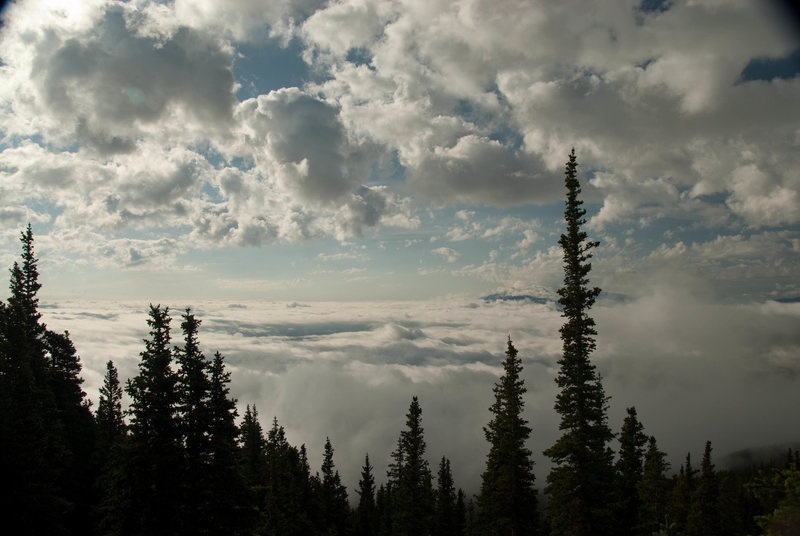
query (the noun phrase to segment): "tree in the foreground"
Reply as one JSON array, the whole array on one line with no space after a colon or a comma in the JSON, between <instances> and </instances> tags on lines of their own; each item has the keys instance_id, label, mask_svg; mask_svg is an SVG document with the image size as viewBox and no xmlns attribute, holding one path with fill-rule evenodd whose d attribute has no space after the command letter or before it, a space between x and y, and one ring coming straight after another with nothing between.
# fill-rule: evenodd
<instances>
[{"instance_id":1,"label":"tree in the foreground","mask_svg":"<svg viewBox=\"0 0 800 536\"><path fill-rule=\"evenodd\" d=\"M89 524L92 472L91 459L94 422L82 389L80 360L67 333L58 333L48 330L41 319L37 294L41 287L32 229L29 224L20 237L22 245L21 263L16 261L11 269L10 286L11 294L6 303L0 302L0 472L6 492L0 504L0 514L8 526L15 527L19 534L64 534L79 533Z\"/></svg>"},{"instance_id":2,"label":"tree in the foreground","mask_svg":"<svg viewBox=\"0 0 800 536\"><path fill-rule=\"evenodd\" d=\"M113 362L109 360L106 365L106 372L102 386L99 390L99 399L95 417L96 426L95 459L99 472L95 486L99 500L95 508L95 523L98 534L126 534L130 532L129 528L131 521L128 517L130 513L130 489L126 480L129 472L126 467L127 428L123 418L122 402L123 392L119 379L118 372Z\"/></svg>"},{"instance_id":3,"label":"tree in the foreground","mask_svg":"<svg viewBox=\"0 0 800 536\"><path fill-rule=\"evenodd\" d=\"M657 532L659 528L666 520L667 508L671 483L666 474L670 466L665 453L659 449L655 437L651 436L648 441L647 449L644 456L643 473L637 485L637 489L639 500L638 533L648 536Z\"/></svg>"},{"instance_id":4,"label":"tree in the foreground","mask_svg":"<svg viewBox=\"0 0 800 536\"><path fill-rule=\"evenodd\" d=\"M340 476L334 465L333 456L334 450L328 437L324 447L323 463L321 468L322 476L320 483L320 495L322 510L322 524L327 529L327 533L332 536L345 534L347 530L347 523L350 513L346 488L341 482Z\"/></svg>"},{"instance_id":5,"label":"tree in the foreground","mask_svg":"<svg viewBox=\"0 0 800 536\"><path fill-rule=\"evenodd\" d=\"M437 475L437 487L435 497L435 510L434 533L440 536L456 536L461 533L459 531L458 513L456 507L457 497L453 478L451 468L450 460L443 456L440 462L439 469Z\"/></svg>"},{"instance_id":6,"label":"tree in the foreground","mask_svg":"<svg viewBox=\"0 0 800 536\"><path fill-rule=\"evenodd\" d=\"M175 361L179 367L176 385L179 396L178 409L184 455L182 482L183 529L190 534L200 534L209 523L207 506L212 503L208 493L207 479L210 459L210 430L209 397L210 393L209 364L199 346L198 334L200 322L188 307L182 317L181 327L184 338L183 346L175 347L173 352Z\"/></svg>"},{"instance_id":7,"label":"tree in the foreground","mask_svg":"<svg viewBox=\"0 0 800 536\"><path fill-rule=\"evenodd\" d=\"M483 431L490 446L478 501L480 522L483 534L502 535L520 535L535 533L537 526L537 502L531 452L525 445L532 431L522 413L524 406L523 394L527 391L520 376L522 364L517 351L509 338L503 363L504 373L493 388L495 401L490 408L493 417Z\"/></svg>"},{"instance_id":8,"label":"tree in the foreground","mask_svg":"<svg viewBox=\"0 0 800 536\"><path fill-rule=\"evenodd\" d=\"M141 354L138 374L127 382L126 390L131 399L129 411L131 439L130 460L130 473L132 507L139 523L137 530L142 533L171 535L181 533L182 487L182 468L183 454L181 442L181 428L178 411L180 399L177 387L177 375L173 368L173 356L170 344L170 320L169 309L151 305L149 315L150 338L145 340L145 349Z\"/></svg>"},{"instance_id":9,"label":"tree in the foreground","mask_svg":"<svg viewBox=\"0 0 800 536\"><path fill-rule=\"evenodd\" d=\"M715 536L719 534L719 506L718 502L719 492L718 478L711 460L711 442L707 440L701 464L700 474L693 494L688 516L686 533L690 536Z\"/></svg>"},{"instance_id":10,"label":"tree in the foreground","mask_svg":"<svg viewBox=\"0 0 800 536\"><path fill-rule=\"evenodd\" d=\"M563 250L564 286L557 291L565 320L560 330L563 350L556 382L560 390L554 407L561 417L559 429L563 435L544 453L553 461L553 468L548 476L545 491L549 496L548 515L553 535L602 535L610 532L612 521L608 504L614 474L612 450L607 446L613 435L607 423L608 399L590 356L595 349L596 324L588 313L600 291L597 287L590 288L588 276L591 269L591 250L600 243L587 240L587 233L583 230L585 210L579 197L581 190L577 175L577 162L573 148L566 165L565 180L567 195L565 211L566 233L561 235L559 242Z\"/></svg>"},{"instance_id":11,"label":"tree in the foreground","mask_svg":"<svg viewBox=\"0 0 800 536\"><path fill-rule=\"evenodd\" d=\"M210 366L210 389L208 403L209 425L209 459L205 483L207 491L205 504L208 533L213 534L236 534L244 531L246 524L247 499L248 493L243 475L238 462L237 436L238 432L235 421L237 415L236 400L230 397L230 372L225 370L224 359L220 353L216 352Z\"/></svg>"},{"instance_id":12,"label":"tree in the foreground","mask_svg":"<svg viewBox=\"0 0 800 536\"><path fill-rule=\"evenodd\" d=\"M628 535L633 533L638 524L639 501L638 486L643 474L643 466L647 437L644 433L644 427L638 419L635 407L629 407L619 437L619 457L616 463L616 514L615 527L618 534Z\"/></svg>"},{"instance_id":13,"label":"tree in the foreground","mask_svg":"<svg viewBox=\"0 0 800 536\"><path fill-rule=\"evenodd\" d=\"M423 536L430 533L434 508L434 502L431 471L425 455L426 446L421 419L422 411L417 397L414 395L406 417L406 429L401 432L396 451L391 455L395 461L394 466L390 468L389 483L392 510L391 529L393 534L401 536Z\"/></svg>"},{"instance_id":14,"label":"tree in the foreground","mask_svg":"<svg viewBox=\"0 0 800 536\"><path fill-rule=\"evenodd\" d=\"M372 536L377 534L378 524L375 496L376 490L373 469L367 453L362 469L357 492L359 496L359 500L355 514L355 532L356 536Z\"/></svg>"},{"instance_id":15,"label":"tree in the foreground","mask_svg":"<svg viewBox=\"0 0 800 536\"><path fill-rule=\"evenodd\" d=\"M691 453L689 452L686 457L685 463L681 465L678 475L674 483L668 513L678 532L683 534L686 530L689 514L696 484L696 476L698 471L693 468L691 460Z\"/></svg>"}]
</instances>

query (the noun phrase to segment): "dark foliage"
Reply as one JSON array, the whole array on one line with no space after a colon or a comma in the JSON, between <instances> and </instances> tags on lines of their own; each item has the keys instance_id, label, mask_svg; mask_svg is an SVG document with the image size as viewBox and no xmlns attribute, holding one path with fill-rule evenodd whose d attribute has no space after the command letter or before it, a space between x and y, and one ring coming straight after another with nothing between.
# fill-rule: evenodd
<instances>
[{"instance_id":1,"label":"dark foliage","mask_svg":"<svg viewBox=\"0 0 800 536\"><path fill-rule=\"evenodd\" d=\"M560 427L562 436L544 453L553 461L553 468L548 476L545 491L549 496L548 513L552 534L576 536L609 534L612 529L612 512L608 507L608 499L611 495L614 472L612 462L613 454L607 446L613 435L607 423L607 409L608 399L590 356L595 348L595 323L588 313L600 291L597 287L590 288L588 276L591 269L591 251L599 242L587 241L587 234L583 230L585 211L578 197L581 191L577 175L577 161L573 150L566 165L565 180L567 195L565 212L566 230L559 241L563 251L564 285L558 291L565 321L560 331L563 345L563 353L556 382L560 390L554 407L561 417Z\"/></svg>"},{"instance_id":2,"label":"dark foliage","mask_svg":"<svg viewBox=\"0 0 800 536\"><path fill-rule=\"evenodd\" d=\"M116 366L109 360L94 415L82 389L81 362L68 333L49 330L42 320L37 293L41 288L30 225L21 235L22 255L10 270L10 298L0 304L0 471L4 492L0 507L6 533L38 535L347 535L430 535L531 534L538 528L532 454L525 446L532 430L522 416L524 388L517 351L509 339L503 375L494 386L495 400L485 434L490 446L477 503L456 488L449 459L441 457L435 487L426 452L419 400L413 397L384 482L377 485L369 456L362 467L357 508L351 512L347 492L334 463L334 450L329 438L324 445L321 474L312 476L305 446L293 447L275 418L265 437L255 406L247 405L240 426L223 357L218 351L210 362L201 351L198 334L201 323L188 308L182 318L183 344L172 348L169 309L151 305L138 373L125 384L131 405L123 411L123 391ZM566 320L561 330L563 351L557 383L561 390L556 401L562 436L546 453L555 462L546 486L550 534L791 535L800 527L800 456L790 451L784 464L717 471L711 459L711 444L707 442L699 471L692 467L690 454L675 477L668 479L669 463L652 436L647 440L634 408L629 409L619 437L620 448L616 465L607 444L613 436L606 422L607 397L589 356L594 349L595 325L588 312L600 290L588 288L592 242L586 242L574 151L567 166L567 232L559 240L564 252L564 287L558 291Z\"/></svg>"},{"instance_id":3,"label":"dark foliage","mask_svg":"<svg viewBox=\"0 0 800 536\"><path fill-rule=\"evenodd\" d=\"M523 396L526 391L521 375L522 364L517 351L509 338L503 364L504 374L494 386L495 403L489 408L493 418L483 430L490 446L478 501L480 525L484 534L499 535L519 535L536 533L537 524L537 505L533 468L532 453L525 445L532 431L522 414L524 406Z\"/></svg>"}]
</instances>

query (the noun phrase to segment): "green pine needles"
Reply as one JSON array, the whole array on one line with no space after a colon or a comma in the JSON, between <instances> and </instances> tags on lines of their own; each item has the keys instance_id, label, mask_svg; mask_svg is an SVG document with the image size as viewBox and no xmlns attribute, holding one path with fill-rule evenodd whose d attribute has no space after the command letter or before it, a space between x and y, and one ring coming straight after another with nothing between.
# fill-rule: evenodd
<instances>
[{"instance_id":1,"label":"green pine needles","mask_svg":"<svg viewBox=\"0 0 800 536\"><path fill-rule=\"evenodd\" d=\"M577 160L573 149L566 164L565 179L567 198L565 211L566 233L561 235L559 242L563 250L564 284L558 291L565 321L560 331L563 345L563 356L559 361L560 369L555 382L561 390L556 399L555 408L561 417L560 429L563 433L553 446L543 452L553 461L553 468L548 476L545 491L549 495L548 516L553 535L598 535L610 533L612 520L607 502L614 478L613 454L607 444L614 437L607 423L608 398L590 357L595 348L595 323L588 313L600 291L599 287L589 287L588 275L591 269L591 250L600 243L587 240L587 233L583 231L585 211L579 198L581 190L577 175Z\"/></svg>"}]
</instances>

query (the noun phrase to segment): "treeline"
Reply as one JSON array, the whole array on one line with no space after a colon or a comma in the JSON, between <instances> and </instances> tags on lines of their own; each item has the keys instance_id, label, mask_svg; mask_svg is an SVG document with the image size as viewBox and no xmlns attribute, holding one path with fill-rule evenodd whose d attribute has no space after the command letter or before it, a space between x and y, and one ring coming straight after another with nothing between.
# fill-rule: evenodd
<instances>
[{"instance_id":1,"label":"treeline","mask_svg":"<svg viewBox=\"0 0 800 536\"><path fill-rule=\"evenodd\" d=\"M559 439L543 453L553 462L544 482L544 500L538 496L532 453L526 446L533 430L524 416L522 361L509 337L484 434L489 447L478 493L469 497L456 485L447 456L432 469L427 455L420 400L413 396L386 474L380 484L366 452L357 489L349 495L335 466L333 444L325 438L323 463L317 472L310 467L306 446L293 446L275 417L265 433L255 406L248 405L240 417L229 387L231 379L220 352L209 358L201 352L198 338L201 322L188 308L180 315L180 342L173 343L170 309L151 305L147 321L149 330L136 375L122 384L113 362L108 362L97 408L93 411L83 391L80 361L68 333L54 333L42 322L37 295L40 288L31 225L21 234L22 257L11 269L9 300L0 303L0 471L4 490L0 513L7 533L39 535L255 535L454 536L548 534L557 535L714 535L797 534L800 521L800 457L790 452L785 462L727 472L714 468L711 443L707 443L698 469L688 454L675 476L655 438L647 435L634 407L630 408L618 434L607 423L608 398L590 357L595 348L595 324L588 312L601 290L589 287L591 250L599 244L586 239L574 150L566 166L566 230L559 242L564 253L564 286L558 291L564 319L555 408L561 418ZM126 410L121 403L125 392L131 401Z\"/></svg>"}]
</instances>

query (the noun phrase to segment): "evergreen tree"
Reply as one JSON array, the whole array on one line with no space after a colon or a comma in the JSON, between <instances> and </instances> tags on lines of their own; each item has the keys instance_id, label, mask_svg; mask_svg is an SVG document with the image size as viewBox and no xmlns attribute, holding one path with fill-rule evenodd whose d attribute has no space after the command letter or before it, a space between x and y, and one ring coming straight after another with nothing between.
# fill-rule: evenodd
<instances>
[{"instance_id":1,"label":"evergreen tree","mask_svg":"<svg viewBox=\"0 0 800 536\"><path fill-rule=\"evenodd\" d=\"M57 484L61 495L71 504L63 522L69 534L82 534L92 522L93 488L96 472L93 460L95 423L86 394L82 388L81 363L68 332L60 333L45 329L44 342L48 362L49 389L53 395L64 450Z\"/></svg>"},{"instance_id":2,"label":"evergreen tree","mask_svg":"<svg viewBox=\"0 0 800 536\"><path fill-rule=\"evenodd\" d=\"M565 321L560 331L563 345L563 353L556 382L561 391L557 396L555 408L561 417L560 427L563 435L544 453L553 461L553 468L548 476L545 491L549 496L548 513L553 535L600 535L609 533L612 521L607 503L613 480L613 454L606 444L614 437L607 423L607 398L600 378L589 358L595 347L595 323L588 312L600 292L600 288L588 288L591 252L600 243L587 240L587 234L582 229L586 212L579 197L581 190L577 175L577 162L573 148L566 165L565 180L567 195L565 212L566 234L562 234L559 243L563 249L564 285L558 291Z\"/></svg>"},{"instance_id":3,"label":"evergreen tree","mask_svg":"<svg viewBox=\"0 0 800 536\"><path fill-rule=\"evenodd\" d=\"M0 303L0 470L5 488L10 491L0 503L0 514L10 527L19 527L19 534L68 534L71 527L67 516L74 506L63 488L65 468L73 464L73 455L65 440L64 421L58 410L66 408L64 399L57 399L52 387L62 385L56 380L58 376L50 365L46 337L47 331L38 309L39 277L32 230L30 225L21 234L22 266L16 261L11 269L10 286L11 294L6 304Z\"/></svg>"},{"instance_id":4,"label":"evergreen tree","mask_svg":"<svg viewBox=\"0 0 800 536\"><path fill-rule=\"evenodd\" d=\"M183 455L181 443L182 429L179 419L179 396L177 375L172 369L173 358L170 346L170 320L168 308L151 305L149 315L150 339L145 339L145 349L141 354L138 376L128 380L126 390L131 399L129 411L131 438L131 496L138 523L137 532L155 535L170 535L181 534L182 478L183 474L182 465Z\"/></svg>"},{"instance_id":5,"label":"evergreen tree","mask_svg":"<svg viewBox=\"0 0 800 536\"><path fill-rule=\"evenodd\" d=\"M465 495L462 489L459 488L457 493L456 504L456 514L457 530L456 534L462 536L466 534L467 507L465 500Z\"/></svg>"},{"instance_id":6,"label":"evergreen tree","mask_svg":"<svg viewBox=\"0 0 800 536\"><path fill-rule=\"evenodd\" d=\"M390 479L395 478L391 488L392 507L392 534L400 536L424 536L431 533L433 510L433 499L432 476L428 462L425 458L426 447L421 419L422 411L417 397L413 396L406 418L406 429L401 432L398 444L398 449L393 455L396 465L394 475L390 475Z\"/></svg>"},{"instance_id":7,"label":"evergreen tree","mask_svg":"<svg viewBox=\"0 0 800 536\"><path fill-rule=\"evenodd\" d=\"M103 381L103 385L99 390L98 408L95 415L97 435L97 449L102 452L108 452L112 444L126 433L126 426L123 419L122 404L123 392L119 380L118 372L113 362L109 360L106 365L106 373Z\"/></svg>"},{"instance_id":8,"label":"evergreen tree","mask_svg":"<svg viewBox=\"0 0 800 536\"><path fill-rule=\"evenodd\" d=\"M762 504L763 514L756 516L755 520L765 536L795 536L800 526L800 464L791 461L785 468L763 468L747 487L751 492Z\"/></svg>"},{"instance_id":9,"label":"evergreen tree","mask_svg":"<svg viewBox=\"0 0 800 536\"><path fill-rule=\"evenodd\" d=\"M376 515L378 522L378 529L377 534L380 536L390 536L392 533L392 527L391 523L392 509L390 486L381 484L376 491Z\"/></svg>"},{"instance_id":10,"label":"evergreen tree","mask_svg":"<svg viewBox=\"0 0 800 536\"><path fill-rule=\"evenodd\" d=\"M375 492L376 493L375 481L373 474L373 468L369 460L368 453L365 457L365 461L362 467L358 490L359 500L356 511L355 532L356 536L373 536L377 534L378 530L378 523Z\"/></svg>"},{"instance_id":11,"label":"evergreen tree","mask_svg":"<svg viewBox=\"0 0 800 536\"><path fill-rule=\"evenodd\" d=\"M672 496L669 509L669 517L675 525L677 533L683 533L686 531L689 514L696 485L695 481L696 479L697 470L692 467L691 458L691 453L687 453L685 463L681 465L679 473L674 483Z\"/></svg>"},{"instance_id":12,"label":"evergreen tree","mask_svg":"<svg viewBox=\"0 0 800 536\"><path fill-rule=\"evenodd\" d=\"M619 437L619 456L616 466L616 492L617 506L615 527L617 533L625 535L632 534L638 525L639 498L638 491L638 485L642 477L645 448L648 438L643 432L644 428L638 419L635 407L629 407Z\"/></svg>"},{"instance_id":13,"label":"evergreen tree","mask_svg":"<svg viewBox=\"0 0 800 536\"><path fill-rule=\"evenodd\" d=\"M719 532L719 486L717 476L711 461L711 441L706 441L703 458L701 464L700 475L695 489L692 495L692 499L687 521L687 536L716 536Z\"/></svg>"},{"instance_id":14,"label":"evergreen tree","mask_svg":"<svg viewBox=\"0 0 800 536\"><path fill-rule=\"evenodd\" d=\"M532 430L522 415L524 405L523 394L527 391L521 378L522 364L517 351L509 338L507 345L506 357L503 363L504 374L494 386L495 402L490 408L493 418L483 430L490 446L478 501L479 515L484 533L496 535L515 534L534 534L537 526L536 495L531 451L525 446Z\"/></svg>"},{"instance_id":15,"label":"evergreen tree","mask_svg":"<svg viewBox=\"0 0 800 536\"><path fill-rule=\"evenodd\" d=\"M435 520L433 533L439 536L457 536L459 533L459 527L456 509L456 492L452 475L450 462L446 457L442 457L437 476L437 486L435 500Z\"/></svg>"},{"instance_id":16,"label":"evergreen tree","mask_svg":"<svg viewBox=\"0 0 800 536\"><path fill-rule=\"evenodd\" d=\"M254 534L263 534L266 523L264 509L266 494L267 467L266 462L266 440L258 418L257 407L248 405L239 431L240 452L240 466L246 487L248 491L244 518L243 523Z\"/></svg>"},{"instance_id":17,"label":"evergreen tree","mask_svg":"<svg viewBox=\"0 0 800 536\"><path fill-rule=\"evenodd\" d=\"M122 403L123 392L119 380L118 372L113 362L109 360L106 365L106 372L102 386L99 391L99 401L95 416L96 427L95 458L99 472L95 486L96 493L99 498L95 511L97 533L103 535L113 535L128 534L131 521L126 517L131 513L130 498L130 487L126 479L129 472L127 468L127 428L123 418Z\"/></svg>"},{"instance_id":18,"label":"evergreen tree","mask_svg":"<svg viewBox=\"0 0 800 536\"><path fill-rule=\"evenodd\" d=\"M268 432L265 446L266 472L264 513L266 522L265 533L272 535L305 535L313 532L315 523L313 512L305 501L310 495L308 474L300 451L291 445L286 438L284 429L275 418L272 427Z\"/></svg>"},{"instance_id":19,"label":"evergreen tree","mask_svg":"<svg viewBox=\"0 0 800 536\"><path fill-rule=\"evenodd\" d=\"M638 516L639 524L638 534L646 536L656 533L664 520L667 513L667 505L671 484L665 475L669 468L669 464L666 460L666 454L659 450L655 437L650 436L644 459L642 476L637 485L639 512Z\"/></svg>"},{"instance_id":20,"label":"evergreen tree","mask_svg":"<svg viewBox=\"0 0 800 536\"><path fill-rule=\"evenodd\" d=\"M182 317L181 327L184 338L184 346L174 348L174 357L179 369L176 379L176 385L179 396L178 409L184 455L183 472L183 530L189 534L205 534L209 523L207 516L209 512L208 507L213 501L208 488L207 478L210 461L210 418L208 405L210 393L210 381L208 375L209 365L199 347L198 332L201 321L187 308Z\"/></svg>"},{"instance_id":21,"label":"evergreen tree","mask_svg":"<svg viewBox=\"0 0 800 536\"><path fill-rule=\"evenodd\" d=\"M326 438L323 461L321 469L322 475L320 484L322 513L322 525L328 534L332 536L345 534L347 530L347 523L350 512L346 487L342 485L339 473L335 469L333 458L334 451L329 438Z\"/></svg>"},{"instance_id":22,"label":"evergreen tree","mask_svg":"<svg viewBox=\"0 0 800 536\"><path fill-rule=\"evenodd\" d=\"M244 478L239 466L237 453L236 400L230 397L230 373L225 370L224 357L216 351L210 367L210 388L207 407L209 421L208 436L210 458L207 467L206 482L208 491L204 505L208 530L210 534L234 534L245 533L246 525L246 506L248 494Z\"/></svg>"}]
</instances>

